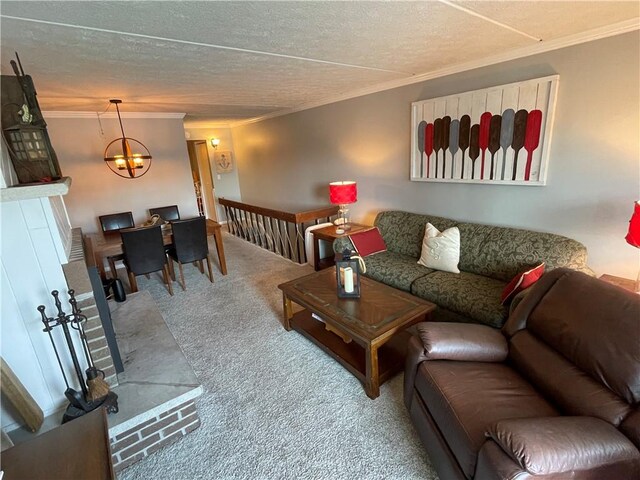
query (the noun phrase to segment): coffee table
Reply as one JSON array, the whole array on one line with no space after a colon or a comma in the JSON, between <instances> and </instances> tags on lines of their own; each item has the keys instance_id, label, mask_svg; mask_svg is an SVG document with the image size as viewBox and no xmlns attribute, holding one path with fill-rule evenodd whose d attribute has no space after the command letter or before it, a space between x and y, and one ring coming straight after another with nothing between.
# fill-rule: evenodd
<instances>
[{"instance_id":1,"label":"coffee table","mask_svg":"<svg viewBox=\"0 0 640 480\"><path fill-rule=\"evenodd\" d=\"M410 335L405 329L411 325L427 319L436 306L432 303L365 277L361 277L361 297L357 299L341 299L337 297L335 266L277 286L283 293L283 325L286 330L296 330L334 358L364 384L366 393L372 400L379 396L379 386L403 368L407 342ZM300 305L303 309L294 313L293 303Z\"/></svg>"}]
</instances>

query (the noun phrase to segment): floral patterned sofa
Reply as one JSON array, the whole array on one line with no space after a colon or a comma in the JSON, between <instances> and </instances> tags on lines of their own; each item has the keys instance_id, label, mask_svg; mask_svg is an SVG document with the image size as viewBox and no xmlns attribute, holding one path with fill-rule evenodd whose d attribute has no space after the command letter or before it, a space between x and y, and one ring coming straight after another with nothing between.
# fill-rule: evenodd
<instances>
[{"instance_id":1,"label":"floral patterned sofa","mask_svg":"<svg viewBox=\"0 0 640 480\"><path fill-rule=\"evenodd\" d=\"M548 271L562 266L593 274L587 265L587 251L584 245L574 240L559 235L519 229L461 222L441 217L397 211L386 211L378 214L373 224L379 228L387 247L387 251L366 257L365 261L368 277L433 302L439 306L434 316L436 321L452 321L480 323L500 328L509 314L509 308L501 305L500 298L505 285L518 274L544 261ZM461 273L457 274L433 270L416 264L420 256L425 227L428 221L441 231L454 226L460 228L461 246L459 268ZM346 239L339 239L334 244L335 252L344 251ZM520 293L512 302L512 309L521 299L527 291Z\"/></svg>"}]
</instances>

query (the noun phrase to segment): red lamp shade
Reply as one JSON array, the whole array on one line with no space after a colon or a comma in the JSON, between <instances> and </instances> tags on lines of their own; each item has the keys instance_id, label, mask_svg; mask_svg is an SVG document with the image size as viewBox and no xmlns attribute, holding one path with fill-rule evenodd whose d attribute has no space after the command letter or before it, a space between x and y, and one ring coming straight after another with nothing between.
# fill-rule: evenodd
<instances>
[{"instance_id":1,"label":"red lamp shade","mask_svg":"<svg viewBox=\"0 0 640 480\"><path fill-rule=\"evenodd\" d=\"M633 246L640 248L640 202L635 202L634 207L634 211L631 218L629 222L629 228L628 233L625 238L628 243Z\"/></svg>"},{"instance_id":2,"label":"red lamp shade","mask_svg":"<svg viewBox=\"0 0 640 480\"><path fill-rule=\"evenodd\" d=\"M333 182L329 184L330 196L330 203L340 205L355 203L357 200L357 186L355 181L340 181L338 182Z\"/></svg>"}]
</instances>

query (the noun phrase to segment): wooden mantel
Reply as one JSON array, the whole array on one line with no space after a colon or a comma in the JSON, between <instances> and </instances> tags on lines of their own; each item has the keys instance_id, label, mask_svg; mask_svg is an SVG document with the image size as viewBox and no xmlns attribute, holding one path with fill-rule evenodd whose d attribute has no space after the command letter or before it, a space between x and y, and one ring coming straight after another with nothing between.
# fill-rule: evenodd
<instances>
[{"instance_id":1,"label":"wooden mantel","mask_svg":"<svg viewBox=\"0 0 640 480\"><path fill-rule=\"evenodd\" d=\"M0 201L5 202L25 200L64 195L68 193L71 183L71 177L63 177L59 180L47 183L23 185L17 185L0 189Z\"/></svg>"}]
</instances>

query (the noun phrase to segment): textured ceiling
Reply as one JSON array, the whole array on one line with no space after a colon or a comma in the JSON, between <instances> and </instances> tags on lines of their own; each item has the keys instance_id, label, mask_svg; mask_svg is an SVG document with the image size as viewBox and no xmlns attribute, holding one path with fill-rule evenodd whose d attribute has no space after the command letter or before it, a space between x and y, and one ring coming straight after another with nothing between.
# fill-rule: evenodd
<instances>
[{"instance_id":1,"label":"textured ceiling","mask_svg":"<svg viewBox=\"0 0 640 480\"><path fill-rule=\"evenodd\" d=\"M9 62L17 49L27 72L34 77L43 110L105 110L109 98L123 98L125 111L186 112L188 122L203 124L210 122L231 122L287 109L394 80L399 80L536 44L539 39L546 41L639 17L639 2L327 2L16 2L1 1L1 73L11 73Z\"/></svg>"}]
</instances>

